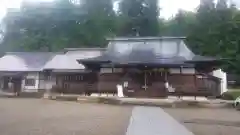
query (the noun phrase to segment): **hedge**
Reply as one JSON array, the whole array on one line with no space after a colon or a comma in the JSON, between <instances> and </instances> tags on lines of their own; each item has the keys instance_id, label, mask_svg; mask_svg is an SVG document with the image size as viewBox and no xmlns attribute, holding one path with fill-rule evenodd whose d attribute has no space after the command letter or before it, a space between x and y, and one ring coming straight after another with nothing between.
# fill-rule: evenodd
<instances>
[{"instance_id":1,"label":"hedge","mask_svg":"<svg viewBox=\"0 0 240 135\"><path fill-rule=\"evenodd\" d=\"M240 90L236 90L232 91L228 91L224 93L223 93L221 97L223 98L221 99L228 100L234 100L238 97L240 96Z\"/></svg>"}]
</instances>

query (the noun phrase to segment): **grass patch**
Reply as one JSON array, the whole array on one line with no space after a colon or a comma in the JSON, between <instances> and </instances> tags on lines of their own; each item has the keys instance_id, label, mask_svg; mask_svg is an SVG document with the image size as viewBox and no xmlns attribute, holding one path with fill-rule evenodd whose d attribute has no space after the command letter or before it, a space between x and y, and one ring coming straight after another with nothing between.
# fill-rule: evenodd
<instances>
[{"instance_id":1,"label":"grass patch","mask_svg":"<svg viewBox=\"0 0 240 135\"><path fill-rule=\"evenodd\" d=\"M230 91L240 91L240 88L229 88L231 89L227 89Z\"/></svg>"},{"instance_id":2,"label":"grass patch","mask_svg":"<svg viewBox=\"0 0 240 135\"><path fill-rule=\"evenodd\" d=\"M233 96L234 100L240 96L240 90L238 91L229 91L229 93Z\"/></svg>"}]
</instances>

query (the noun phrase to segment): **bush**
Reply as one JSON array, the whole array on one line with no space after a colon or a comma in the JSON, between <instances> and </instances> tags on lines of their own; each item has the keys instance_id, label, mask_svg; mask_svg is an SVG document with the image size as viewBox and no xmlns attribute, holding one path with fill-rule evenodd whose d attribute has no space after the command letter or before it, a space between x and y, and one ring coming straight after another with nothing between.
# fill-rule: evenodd
<instances>
[{"instance_id":1,"label":"bush","mask_svg":"<svg viewBox=\"0 0 240 135\"><path fill-rule=\"evenodd\" d=\"M240 96L240 91L232 91L230 92L234 99L234 100Z\"/></svg>"},{"instance_id":2,"label":"bush","mask_svg":"<svg viewBox=\"0 0 240 135\"><path fill-rule=\"evenodd\" d=\"M224 93L223 93L221 97L221 99L228 100L234 100L238 97L240 96L240 91L228 91Z\"/></svg>"}]
</instances>

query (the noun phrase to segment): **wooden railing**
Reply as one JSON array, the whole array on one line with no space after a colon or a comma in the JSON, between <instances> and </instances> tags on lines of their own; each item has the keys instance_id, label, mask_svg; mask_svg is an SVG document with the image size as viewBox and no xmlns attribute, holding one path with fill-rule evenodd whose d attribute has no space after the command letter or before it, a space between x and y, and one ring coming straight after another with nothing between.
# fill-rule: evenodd
<instances>
[{"instance_id":1,"label":"wooden railing","mask_svg":"<svg viewBox=\"0 0 240 135\"><path fill-rule=\"evenodd\" d=\"M210 75L204 74L198 74L194 75L175 75L169 76L169 84L176 90L173 92L168 93L171 95L186 96L216 96L220 94L220 86L221 80L218 78Z\"/></svg>"},{"instance_id":2,"label":"wooden railing","mask_svg":"<svg viewBox=\"0 0 240 135\"><path fill-rule=\"evenodd\" d=\"M211 96L216 96L220 95L220 91L221 79L211 75L207 74L198 74L200 75L196 75L197 83L197 87L198 91L203 92L211 92L209 93L213 95Z\"/></svg>"}]
</instances>

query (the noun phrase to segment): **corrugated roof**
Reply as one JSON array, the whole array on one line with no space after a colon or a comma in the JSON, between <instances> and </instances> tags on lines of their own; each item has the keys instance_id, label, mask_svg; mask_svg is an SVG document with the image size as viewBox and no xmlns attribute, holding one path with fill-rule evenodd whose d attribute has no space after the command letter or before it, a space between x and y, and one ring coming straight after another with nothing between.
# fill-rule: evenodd
<instances>
[{"instance_id":1,"label":"corrugated roof","mask_svg":"<svg viewBox=\"0 0 240 135\"><path fill-rule=\"evenodd\" d=\"M1 58L0 59L0 71L41 71L43 67L52 57L56 55L55 53L49 52L8 52Z\"/></svg>"},{"instance_id":2,"label":"corrugated roof","mask_svg":"<svg viewBox=\"0 0 240 135\"><path fill-rule=\"evenodd\" d=\"M57 55L45 65L43 69L45 70L49 69L54 70L72 70L81 69L85 69L84 65L78 63L77 60L78 59L84 59L96 57L101 55L104 49L102 48L67 48L65 54Z\"/></svg>"}]
</instances>

